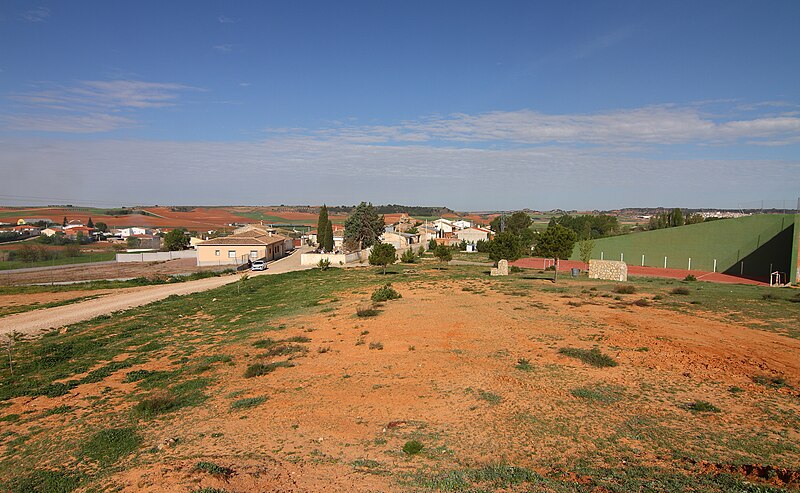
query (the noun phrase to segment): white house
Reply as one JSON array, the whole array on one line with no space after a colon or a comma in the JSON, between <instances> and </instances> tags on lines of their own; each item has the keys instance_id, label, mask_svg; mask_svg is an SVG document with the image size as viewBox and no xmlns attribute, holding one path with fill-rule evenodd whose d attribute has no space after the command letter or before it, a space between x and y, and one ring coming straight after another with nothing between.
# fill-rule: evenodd
<instances>
[{"instance_id":1,"label":"white house","mask_svg":"<svg viewBox=\"0 0 800 493\"><path fill-rule=\"evenodd\" d=\"M462 220L458 220L453 222L453 227L456 229L464 229L469 228L473 225L470 221Z\"/></svg>"},{"instance_id":2,"label":"white house","mask_svg":"<svg viewBox=\"0 0 800 493\"><path fill-rule=\"evenodd\" d=\"M114 234L124 239L129 236L136 235L147 235L151 234L151 231L145 228L137 227L131 227L127 228L119 229L112 230Z\"/></svg>"},{"instance_id":3,"label":"white house","mask_svg":"<svg viewBox=\"0 0 800 493\"><path fill-rule=\"evenodd\" d=\"M410 246L414 245L418 235L393 231L386 231L381 236L381 242L391 244L398 250L405 250Z\"/></svg>"},{"instance_id":4,"label":"white house","mask_svg":"<svg viewBox=\"0 0 800 493\"><path fill-rule=\"evenodd\" d=\"M452 233L454 227L453 222L446 219L441 218L434 221L433 223L440 237L444 233Z\"/></svg>"},{"instance_id":5,"label":"white house","mask_svg":"<svg viewBox=\"0 0 800 493\"><path fill-rule=\"evenodd\" d=\"M469 228L458 230L456 230L454 234L459 240L464 241L469 244L474 244L481 240L486 242L490 237L492 233L490 230L482 228L477 228L469 227Z\"/></svg>"}]
</instances>

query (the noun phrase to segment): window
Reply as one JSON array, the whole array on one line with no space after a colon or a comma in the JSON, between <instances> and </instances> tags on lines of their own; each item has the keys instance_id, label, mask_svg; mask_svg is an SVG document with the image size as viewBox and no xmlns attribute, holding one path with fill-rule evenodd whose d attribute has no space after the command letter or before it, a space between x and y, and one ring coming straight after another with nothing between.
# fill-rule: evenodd
<instances>
[{"instance_id":1,"label":"window","mask_svg":"<svg viewBox=\"0 0 800 493\"><path fill-rule=\"evenodd\" d=\"M228 253L228 258L236 258L236 251L234 250L229 250Z\"/></svg>"},{"instance_id":2,"label":"window","mask_svg":"<svg viewBox=\"0 0 800 493\"><path fill-rule=\"evenodd\" d=\"M256 259L257 257L258 259L258 254L257 250L251 250L250 253L250 258Z\"/></svg>"},{"instance_id":3,"label":"window","mask_svg":"<svg viewBox=\"0 0 800 493\"><path fill-rule=\"evenodd\" d=\"M214 255L216 256L220 256L220 250L215 250L215 251Z\"/></svg>"}]
</instances>

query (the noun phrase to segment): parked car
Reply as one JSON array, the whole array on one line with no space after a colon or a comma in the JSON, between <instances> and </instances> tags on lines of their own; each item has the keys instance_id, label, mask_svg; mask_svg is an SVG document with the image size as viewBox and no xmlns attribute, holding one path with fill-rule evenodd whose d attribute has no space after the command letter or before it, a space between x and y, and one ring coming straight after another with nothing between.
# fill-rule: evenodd
<instances>
[{"instance_id":1,"label":"parked car","mask_svg":"<svg viewBox=\"0 0 800 493\"><path fill-rule=\"evenodd\" d=\"M251 266L251 270L254 271L262 271L267 269L267 265L266 261L262 260L257 260L252 262Z\"/></svg>"}]
</instances>

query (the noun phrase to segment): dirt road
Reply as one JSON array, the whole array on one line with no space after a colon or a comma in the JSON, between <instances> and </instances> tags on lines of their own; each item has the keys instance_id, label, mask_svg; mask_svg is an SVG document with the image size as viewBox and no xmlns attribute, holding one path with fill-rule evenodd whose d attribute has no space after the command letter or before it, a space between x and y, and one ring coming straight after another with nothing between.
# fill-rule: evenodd
<instances>
[{"instance_id":1,"label":"dirt road","mask_svg":"<svg viewBox=\"0 0 800 493\"><path fill-rule=\"evenodd\" d=\"M36 334L43 331L68 325L116 311L123 310L155 302L171 295L183 295L212 289L239 280L238 274L204 279L176 284L148 286L118 290L103 297L73 304L21 313L0 318L0 335L13 331L29 334ZM248 273L252 276L268 275L308 269L313 267L300 265L300 254L306 250L298 249L291 256L269 263L267 271Z\"/></svg>"}]
</instances>

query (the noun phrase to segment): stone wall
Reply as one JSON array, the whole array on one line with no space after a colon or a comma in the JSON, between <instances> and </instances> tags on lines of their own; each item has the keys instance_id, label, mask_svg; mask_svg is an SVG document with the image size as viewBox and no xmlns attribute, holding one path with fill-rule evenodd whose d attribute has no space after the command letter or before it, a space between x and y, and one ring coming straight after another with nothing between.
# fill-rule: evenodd
<instances>
[{"instance_id":1,"label":"stone wall","mask_svg":"<svg viewBox=\"0 0 800 493\"><path fill-rule=\"evenodd\" d=\"M619 281L627 281L627 263L620 261L596 260L593 259L589 261L589 278L596 279Z\"/></svg>"}]
</instances>

